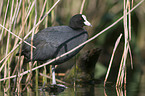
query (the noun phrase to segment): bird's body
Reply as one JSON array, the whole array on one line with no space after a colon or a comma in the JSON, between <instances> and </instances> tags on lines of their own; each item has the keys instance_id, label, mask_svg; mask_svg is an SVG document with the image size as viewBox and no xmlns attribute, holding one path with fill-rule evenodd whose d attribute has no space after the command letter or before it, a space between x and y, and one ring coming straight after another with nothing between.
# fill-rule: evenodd
<instances>
[{"instance_id":1,"label":"bird's body","mask_svg":"<svg viewBox=\"0 0 145 96\"><path fill-rule=\"evenodd\" d=\"M33 44L36 48L37 49L33 49L33 60L31 61L39 61L44 62L50 59L52 59L65 53L82 43L87 40L88 36L88 33L83 29L79 29L75 30L71 28L68 26L55 26L53 27L49 27L45 29L41 30L41 31L34 35ZM82 48L82 47L76 50L76 51L69 54L61 58L53 63L54 64L59 64L64 62L72 57L78 53ZM22 55L24 55L30 62L31 51L31 47L24 43L23 42L22 49ZM31 41L31 37L29 37L26 41L30 43Z\"/></svg>"},{"instance_id":2,"label":"bird's body","mask_svg":"<svg viewBox=\"0 0 145 96\"><path fill-rule=\"evenodd\" d=\"M61 26L49 27L44 29L40 31L36 34L34 35L33 44L36 48L37 49L33 49L33 56L32 60L31 59L31 47L28 45L24 43L22 45L22 50L21 55L25 55L23 56L28 59L26 60L28 61L38 61L45 62L56 57L61 55L67 52L77 46L86 41L88 37L88 35L87 31L83 29L84 24L85 25L90 26L92 25L87 21L86 16L81 14L77 14L72 17L70 21L69 26ZM56 64L60 64L68 60L79 52L83 47L80 47L80 48L69 54L59 59L52 63L52 84L56 84L55 77L55 66ZM30 43L31 43L31 37L29 37L26 41Z\"/></svg>"}]
</instances>

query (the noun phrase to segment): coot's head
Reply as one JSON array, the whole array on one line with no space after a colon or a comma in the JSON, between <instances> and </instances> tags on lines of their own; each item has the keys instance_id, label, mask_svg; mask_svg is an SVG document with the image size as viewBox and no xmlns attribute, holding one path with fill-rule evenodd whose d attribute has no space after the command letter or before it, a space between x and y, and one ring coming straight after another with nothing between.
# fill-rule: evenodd
<instances>
[{"instance_id":1,"label":"coot's head","mask_svg":"<svg viewBox=\"0 0 145 96\"><path fill-rule=\"evenodd\" d=\"M91 22L88 22L86 16L81 14L77 14L73 16L70 20L69 26L74 29L81 29L84 28L82 27L86 25L89 26L93 26L89 23Z\"/></svg>"}]
</instances>

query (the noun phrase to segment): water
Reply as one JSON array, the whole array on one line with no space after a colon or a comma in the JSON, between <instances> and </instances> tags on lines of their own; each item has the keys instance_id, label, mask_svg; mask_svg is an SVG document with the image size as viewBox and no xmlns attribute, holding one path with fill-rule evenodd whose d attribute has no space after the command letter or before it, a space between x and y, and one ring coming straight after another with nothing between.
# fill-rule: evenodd
<instances>
[{"instance_id":1,"label":"water","mask_svg":"<svg viewBox=\"0 0 145 96\"><path fill-rule=\"evenodd\" d=\"M145 74L139 71L134 71L133 69L133 73L135 74L128 74L127 79L127 84L126 88L116 88L115 86L115 82L109 82L109 79L106 85L106 87L104 87L103 80L97 81L90 84L86 84L88 83L81 85L83 84L76 84L76 86L66 86L69 87L63 90L63 88L60 88L62 92L50 92L50 87L46 87L43 91L42 88L43 85L36 86L34 87L30 87L26 88L26 91L22 92L21 95L24 96L145 96ZM7 89L3 87L5 86L1 86L0 92L0 96L17 96L17 93L11 92L4 93L4 90L8 90ZM3 85L2 81L1 84L2 85ZM110 77L113 78L115 77Z\"/></svg>"},{"instance_id":2,"label":"water","mask_svg":"<svg viewBox=\"0 0 145 96\"><path fill-rule=\"evenodd\" d=\"M110 85L104 88L103 84L90 85L81 87L82 86L79 86L75 88L68 88L58 95L59 96L145 96L145 80L142 85L142 83L139 84L135 83L132 82L127 85L126 90L124 89L126 88L117 88L119 89L115 88L115 86L114 85Z\"/></svg>"},{"instance_id":3,"label":"water","mask_svg":"<svg viewBox=\"0 0 145 96\"><path fill-rule=\"evenodd\" d=\"M145 96L145 81L138 83L136 83L132 82L128 83L126 89L124 88L118 88L118 90L115 86L115 84L110 83L109 85L108 83L106 87L103 86L103 83L99 84L93 84L89 85L89 84L82 85L78 85L75 87L72 86L67 88L62 92L58 93L54 92L56 93L51 92L51 93L47 90L42 90L44 91L40 90L41 85L40 87L39 85L39 88L36 89L35 87L33 88L28 87L26 91L21 94L23 96ZM0 94L0 96L11 96L15 94L13 93L4 93L1 89Z\"/></svg>"}]
</instances>

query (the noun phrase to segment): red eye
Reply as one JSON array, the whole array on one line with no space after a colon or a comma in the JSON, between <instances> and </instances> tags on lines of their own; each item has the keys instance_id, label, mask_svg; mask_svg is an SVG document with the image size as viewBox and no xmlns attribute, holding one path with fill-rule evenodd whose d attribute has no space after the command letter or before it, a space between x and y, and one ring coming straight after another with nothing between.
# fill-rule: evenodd
<instances>
[{"instance_id":1,"label":"red eye","mask_svg":"<svg viewBox=\"0 0 145 96\"><path fill-rule=\"evenodd\" d=\"M79 19L82 20L82 18Z\"/></svg>"}]
</instances>

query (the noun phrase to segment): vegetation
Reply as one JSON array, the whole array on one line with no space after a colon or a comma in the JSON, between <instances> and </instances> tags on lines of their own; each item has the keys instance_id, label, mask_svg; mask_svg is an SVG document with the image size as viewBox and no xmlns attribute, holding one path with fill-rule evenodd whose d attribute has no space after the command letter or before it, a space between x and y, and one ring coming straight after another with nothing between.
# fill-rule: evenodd
<instances>
[{"instance_id":1,"label":"vegetation","mask_svg":"<svg viewBox=\"0 0 145 96\"><path fill-rule=\"evenodd\" d=\"M0 84L5 86L4 92L8 92L11 90L20 93L32 84L30 82L32 79L32 71L36 70L35 71L36 75L35 84L38 85L38 75L43 76L43 82L47 82L46 69L46 65L49 65L50 62L54 62L55 59L51 60L51 61L41 65L38 65L35 61L34 63L30 62L24 70L24 57L16 56L16 54L20 48L21 52L21 46L22 42L28 43L24 40L28 38L27 37L31 36L33 41L33 35L40 30L50 26L64 25L68 24L69 20L74 14L81 13L86 15L93 26L92 28L86 28L89 33L90 39L81 45L87 44L84 49L80 53L80 54L87 50L98 47L102 47L103 51L102 55L100 57L99 61L102 65L107 66L109 65L108 72L104 81L104 87L108 78L112 63L117 64L120 68L117 76L116 74L117 80L115 77L116 82L116 86L122 87L124 83L126 83L127 70L127 66L131 66L132 70L134 65L138 67L137 64L142 64L142 58L145 58L144 51L145 53L145 42L144 38L145 38L144 32L145 28L144 15L145 6L140 4L145 0L137 1L121 0L102 0L57 0L0 0L0 71L1 75ZM38 72L41 67L44 67L43 75ZM36 47L32 43L28 45L30 45L32 49ZM24 85L23 90L21 86L24 78L24 82L25 86ZM17 78L15 79L16 83L12 82L12 78ZM15 85L14 89L11 88L12 85ZM110 64L108 63L110 59Z\"/></svg>"}]
</instances>

